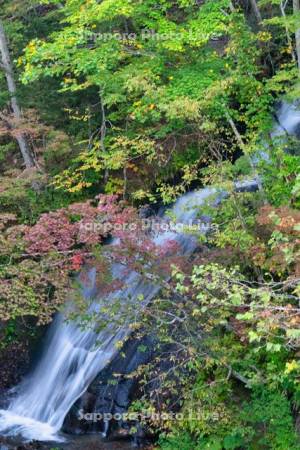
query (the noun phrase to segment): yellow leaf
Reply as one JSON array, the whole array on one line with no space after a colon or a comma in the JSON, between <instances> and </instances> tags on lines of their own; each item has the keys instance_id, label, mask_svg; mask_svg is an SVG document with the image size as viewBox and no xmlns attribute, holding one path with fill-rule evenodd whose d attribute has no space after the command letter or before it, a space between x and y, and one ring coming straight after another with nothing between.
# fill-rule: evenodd
<instances>
[{"instance_id":1,"label":"yellow leaf","mask_svg":"<svg viewBox=\"0 0 300 450\"><path fill-rule=\"evenodd\" d=\"M299 363L297 361L293 360L290 362L286 363L285 374L289 374L291 372L295 370L298 370L299 368Z\"/></svg>"}]
</instances>

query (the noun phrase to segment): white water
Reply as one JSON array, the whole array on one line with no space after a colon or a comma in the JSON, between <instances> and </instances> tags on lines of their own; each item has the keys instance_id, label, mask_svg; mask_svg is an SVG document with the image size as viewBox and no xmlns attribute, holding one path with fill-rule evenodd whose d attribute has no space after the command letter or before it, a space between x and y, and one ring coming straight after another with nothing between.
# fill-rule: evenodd
<instances>
[{"instance_id":1,"label":"white water","mask_svg":"<svg viewBox=\"0 0 300 450\"><path fill-rule=\"evenodd\" d=\"M85 391L92 381L117 353L116 343L130 333L125 325L117 329L109 324L104 330L97 334L91 328L83 330L74 324L65 321L63 315L58 315L50 327L50 331L44 351L36 368L15 390L15 396L7 410L0 410L0 434L8 436L16 436L20 435L29 440L52 441L58 441L64 439L59 434L65 418L72 405ZM125 307L127 302L133 302L133 306L138 304L137 315L141 314L143 305L149 303L159 290L159 287L149 283L145 283L137 273L131 272L123 276L124 268L116 264L111 268L114 275L126 282L126 286L122 290L109 295L105 300L106 305L115 298L124 299ZM176 202L171 211L177 223L189 225L197 216L201 207L211 195L216 193L216 189L205 189L184 195ZM158 245L163 245L167 240L174 239L180 244L182 254L191 254L197 245L196 238L191 235L174 231L166 231L154 237L154 242ZM95 287L95 272L91 271L89 283L82 290L87 300ZM99 310L100 301L94 300L90 308ZM209 226L205 224L200 232L206 232ZM142 303L138 298L142 295L144 299Z\"/></svg>"},{"instance_id":2,"label":"white water","mask_svg":"<svg viewBox=\"0 0 300 450\"><path fill-rule=\"evenodd\" d=\"M272 137L284 136L285 134L292 135L296 134L297 128L300 123L300 111L299 106L296 102L294 103L290 103L282 102L277 112L277 116L278 122L274 129L272 133Z\"/></svg>"},{"instance_id":3,"label":"white water","mask_svg":"<svg viewBox=\"0 0 300 450\"><path fill-rule=\"evenodd\" d=\"M66 323L62 315L58 315L51 326L45 349L36 368L15 390L15 396L7 410L0 410L0 434L12 436L21 435L27 440L58 441L63 438L58 434L65 418L72 405L85 391L92 381L118 352L115 344L129 334L127 326L117 329L109 324L104 330L97 334L91 329L84 331L73 323ZM110 295L105 299L106 303L116 298L124 299L124 303L133 301L133 305L140 304L136 314L141 314L143 305L136 299L143 294L145 305L158 293L159 287L144 282L138 274L133 272L122 276L122 266L114 265L112 269L114 275L126 282L126 286L120 291ZM179 198L172 209L172 215L178 224L190 224L197 216L201 207L212 194L217 194L215 189L208 188L195 192L189 193ZM287 133L294 134L300 122L300 112L295 105L283 103L277 114L279 122L272 133L273 137L283 136ZM171 231L167 231L157 235L154 239L157 245L163 245L167 240L174 239L181 245L183 255L192 253L196 246L196 239L189 234ZM95 272L90 273L90 285L83 287L83 293L88 299L95 286ZM251 188L255 182L251 181L247 183L236 183L236 189ZM218 193L213 201L214 205L223 198L226 193ZM99 310L99 301L95 300L90 307ZM203 225L201 232L205 233L210 225Z\"/></svg>"},{"instance_id":4,"label":"white water","mask_svg":"<svg viewBox=\"0 0 300 450\"><path fill-rule=\"evenodd\" d=\"M287 136L293 136L299 138L300 136L300 105L298 100L292 103L289 103L285 101L282 101L279 107L276 111L276 121L274 125L273 129L270 135L272 139L275 144L287 144ZM258 150L256 154L252 156L252 160L255 165L262 160L266 161L270 161L270 156L269 154L272 150L266 142L262 142L262 148Z\"/></svg>"}]
</instances>

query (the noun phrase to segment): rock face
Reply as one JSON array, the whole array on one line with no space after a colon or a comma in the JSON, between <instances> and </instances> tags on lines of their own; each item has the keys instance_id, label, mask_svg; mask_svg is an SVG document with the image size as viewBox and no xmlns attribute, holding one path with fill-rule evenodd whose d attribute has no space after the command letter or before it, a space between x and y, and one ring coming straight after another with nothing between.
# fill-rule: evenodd
<instances>
[{"instance_id":1,"label":"rock face","mask_svg":"<svg viewBox=\"0 0 300 450\"><path fill-rule=\"evenodd\" d=\"M146 336L141 339L136 339L132 338L127 341L122 350L106 368L99 374L80 399L79 398L67 416L64 423L63 431L67 433L76 434L80 434L90 432L99 432L106 436L110 433L114 432L118 433L118 429L123 428L123 434L129 426L122 420L121 415L126 412L130 404L138 395L138 378L135 376L131 376L140 366L149 363L154 355L154 351L155 339L150 336ZM108 415L116 416L114 419Z\"/></svg>"},{"instance_id":2,"label":"rock face","mask_svg":"<svg viewBox=\"0 0 300 450\"><path fill-rule=\"evenodd\" d=\"M144 205L140 208L139 212L139 216L141 219L154 218L156 213L154 209L149 205Z\"/></svg>"},{"instance_id":3,"label":"rock face","mask_svg":"<svg viewBox=\"0 0 300 450\"><path fill-rule=\"evenodd\" d=\"M39 343L42 339L45 333L46 327L36 327L33 321L27 320L16 322L12 331L13 338L11 340L7 334L8 327L6 323L0 321L0 342L2 343L2 347L0 350L0 392L1 394L0 407L4 407L8 389L18 384L30 368L30 362L34 361L38 352Z\"/></svg>"},{"instance_id":4,"label":"rock face","mask_svg":"<svg viewBox=\"0 0 300 450\"><path fill-rule=\"evenodd\" d=\"M28 368L29 364L29 355L28 344L25 340L24 342L13 342L6 345L0 352L0 387L1 397L4 395L5 391L18 383Z\"/></svg>"}]
</instances>

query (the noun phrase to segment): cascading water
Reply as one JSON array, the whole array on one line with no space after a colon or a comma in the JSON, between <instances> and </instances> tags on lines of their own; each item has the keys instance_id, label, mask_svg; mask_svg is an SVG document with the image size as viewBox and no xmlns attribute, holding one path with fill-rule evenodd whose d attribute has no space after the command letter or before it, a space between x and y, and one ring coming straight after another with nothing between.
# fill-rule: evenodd
<instances>
[{"instance_id":1,"label":"cascading water","mask_svg":"<svg viewBox=\"0 0 300 450\"><path fill-rule=\"evenodd\" d=\"M99 373L118 352L116 343L129 334L128 327L123 325L116 329L111 324L99 333L95 333L91 327L83 330L73 322L66 322L64 316L60 313L51 325L44 352L36 368L14 391L14 397L7 410L0 410L0 434L7 436L16 436L20 435L29 440L56 441L63 439L59 434L65 418L72 405L85 391L93 380ZM177 241L180 246L182 254L191 254L197 245L197 240L191 234L183 232L181 224L190 225L199 213L199 209L217 190L207 188L202 190L184 195L176 202L171 211L175 221L179 226L178 230L166 231L157 234L153 239L156 245L162 245L171 239ZM125 287L121 290L109 295L106 299L106 304L115 298L125 299L138 305L143 307L139 298L143 297L143 304L149 303L159 290L159 286L144 281L137 273L132 271L123 276ZM84 295L88 300L95 286L95 271L91 271L89 283L82 290ZM124 268L116 263L112 268L112 276L121 279ZM99 309L99 300L95 299L90 308ZM203 224L201 232L207 232L208 224ZM219 199L224 195L220 192Z\"/></svg>"},{"instance_id":2,"label":"cascading water","mask_svg":"<svg viewBox=\"0 0 300 450\"><path fill-rule=\"evenodd\" d=\"M22 435L25 439L47 441L58 441L62 439L59 433L65 418L72 405L86 390L92 381L118 352L116 343L130 333L125 325L116 329L110 324L98 334L90 328L84 331L74 323L65 321L65 317L61 314L56 317L51 326L44 352L36 368L14 391L14 397L7 410L0 410L0 434L11 436ZM211 188L207 188L183 195L175 204L172 209L172 216L178 224L191 224L209 197L215 194L214 204L218 203L227 194ZM114 298L122 298L139 305L140 309L137 313L141 313L143 304L137 299L143 296L145 305L159 292L159 287L149 283L145 283L137 273L132 272L123 277L126 286L121 290L110 295L105 299L107 303ZM287 134L297 134L297 128L300 122L300 112L296 106L283 102L277 114L278 122L272 134L273 138ZM166 231L158 234L154 239L156 245L162 245L170 239L176 240L180 245L182 254L191 254L197 245L197 240L191 234L182 232L181 225L177 231ZM95 272L90 272L90 286L83 287L83 294L88 300L95 285ZM236 184L236 190L252 190L258 186L256 180L248 182ZM112 275L121 279L124 268L116 264L112 269ZM99 300L92 303L91 308L99 309ZM200 232L205 233L209 227L206 223Z\"/></svg>"},{"instance_id":3,"label":"cascading water","mask_svg":"<svg viewBox=\"0 0 300 450\"><path fill-rule=\"evenodd\" d=\"M277 112L276 111L277 124L274 128L272 133L272 137L283 136L287 134L290 135L294 135L298 136L300 131L299 129L300 119L300 113L299 106L298 102L292 103L288 103L283 101L280 106Z\"/></svg>"}]
</instances>

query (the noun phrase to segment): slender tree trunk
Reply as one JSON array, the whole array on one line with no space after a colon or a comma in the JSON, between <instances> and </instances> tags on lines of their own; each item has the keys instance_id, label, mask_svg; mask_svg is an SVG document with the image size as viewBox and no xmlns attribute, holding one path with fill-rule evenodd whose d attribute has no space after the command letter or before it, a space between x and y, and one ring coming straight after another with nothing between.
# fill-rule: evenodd
<instances>
[{"instance_id":1,"label":"slender tree trunk","mask_svg":"<svg viewBox=\"0 0 300 450\"><path fill-rule=\"evenodd\" d=\"M296 57L294 52L292 40L289 30L288 26L285 22L285 27L287 40L289 48L290 48L292 59L295 63L296 61ZM280 8L282 16L286 21L286 19L285 8L286 4L284 5L282 0L280 2Z\"/></svg>"},{"instance_id":2,"label":"slender tree trunk","mask_svg":"<svg viewBox=\"0 0 300 450\"><path fill-rule=\"evenodd\" d=\"M107 128L106 125L106 114L104 105L102 97L102 95L100 92L100 99L101 111L102 119L101 117L102 122L100 130L100 144L102 152L104 153L106 152L105 141ZM105 170L104 179L104 184L107 184L109 177L109 169L106 168Z\"/></svg>"},{"instance_id":3,"label":"slender tree trunk","mask_svg":"<svg viewBox=\"0 0 300 450\"><path fill-rule=\"evenodd\" d=\"M123 180L124 184L123 189L123 197L124 201L126 199L127 189L127 170L126 163L125 161L125 165L123 169Z\"/></svg>"},{"instance_id":4,"label":"slender tree trunk","mask_svg":"<svg viewBox=\"0 0 300 450\"><path fill-rule=\"evenodd\" d=\"M10 56L6 37L2 21L0 20L0 51L2 62L1 67L4 71L6 77L7 85L10 96L11 107L13 112L14 117L18 122L21 118L21 111L16 95L16 88ZM22 132L17 133L16 137L26 168L35 167L35 162L31 151L28 145L26 137Z\"/></svg>"},{"instance_id":5,"label":"slender tree trunk","mask_svg":"<svg viewBox=\"0 0 300 450\"><path fill-rule=\"evenodd\" d=\"M254 13L256 17L258 23L260 23L262 22L262 18L260 10L256 1L257 0L250 0L251 5Z\"/></svg>"},{"instance_id":6,"label":"slender tree trunk","mask_svg":"<svg viewBox=\"0 0 300 450\"><path fill-rule=\"evenodd\" d=\"M299 72L300 75L300 26L298 27L297 27L295 32L296 48L297 59ZM293 0L293 11L295 15L300 15L300 0Z\"/></svg>"},{"instance_id":7,"label":"slender tree trunk","mask_svg":"<svg viewBox=\"0 0 300 450\"><path fill-rule=\"evenodd\" d=\"M230 0L229 3L229 7L231 12L234 13L235 11L235 7L232 0Z\"/></svg>"},{"instance_id":8,"label":"slender tree trunk","mask_svg":"<svg viewBox=\"0 0 300 450\"><path fill-rule=\"evenodd\" d=\"M257 181L258 189L262 195L262 196L264 203L266 202L264 196L264 190L259 176L256 169L255 165L252 160L250 156L249 156L244 142L242 137L237 128L235 123L227 110L225 112L226 118L234 134L236 139L248 160L251 167L256 180Z\"/></svg>"}]
</instances>

